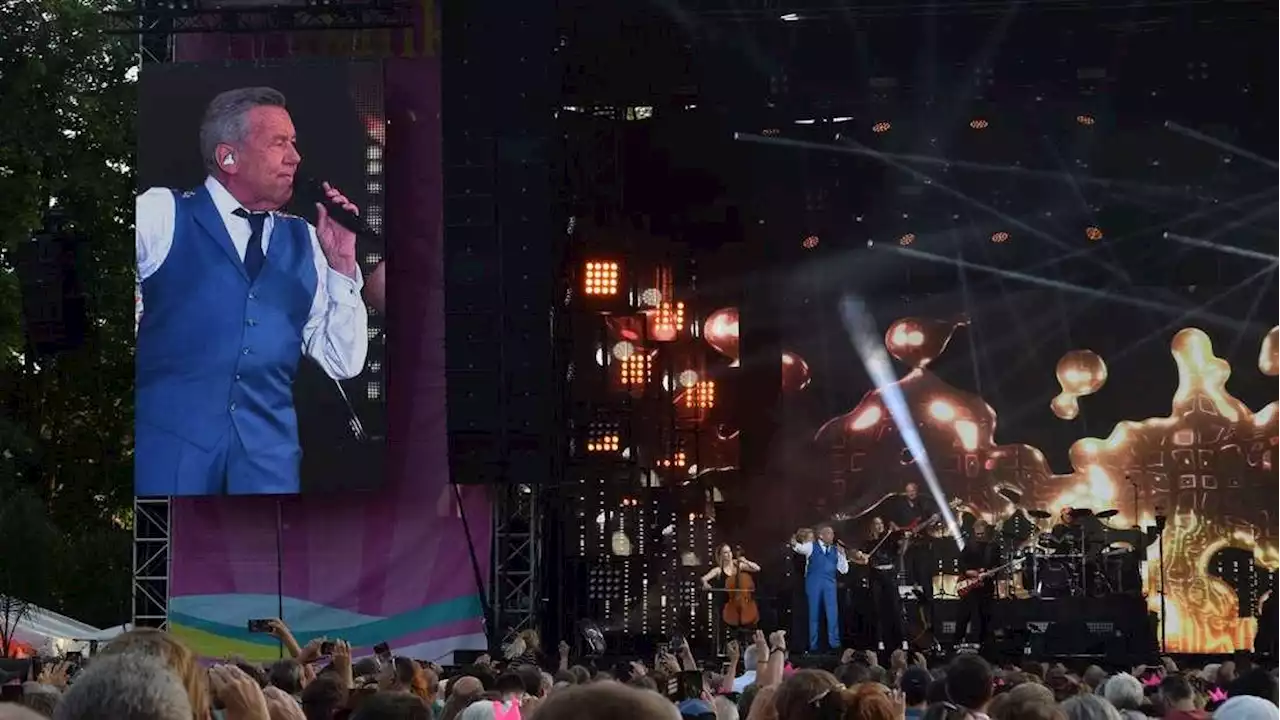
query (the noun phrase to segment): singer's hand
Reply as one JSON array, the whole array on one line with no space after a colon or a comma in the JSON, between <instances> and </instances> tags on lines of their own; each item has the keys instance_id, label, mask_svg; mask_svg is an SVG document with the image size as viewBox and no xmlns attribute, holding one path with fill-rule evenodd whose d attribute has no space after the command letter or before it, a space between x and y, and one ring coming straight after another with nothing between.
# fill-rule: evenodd
<instances>
[{"instance_id":1,"label":"singer's hand","mask_svg":"<svg viewBox=\"0 0 1280 720\"><path fill-rule=\"evenodd\" d=\"M316 203L318 218L317 217L316 235L329 266L337 272L351 278L356 277L355 233L330 218L325 206L321 203ZM358 208L347 198L326 181L323 187L328 200L355 214L359 214Z\"/></svg>"}]
</instances>

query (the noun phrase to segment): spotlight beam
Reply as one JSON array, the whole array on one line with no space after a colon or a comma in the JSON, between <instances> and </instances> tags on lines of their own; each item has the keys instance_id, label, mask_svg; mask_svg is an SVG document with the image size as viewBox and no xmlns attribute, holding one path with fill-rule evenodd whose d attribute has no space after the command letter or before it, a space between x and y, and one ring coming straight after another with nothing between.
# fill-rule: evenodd
<instances>
[{"instance_id":1,"label":"spotlight beam","mask_svg":"<svg viewBox=\"0 0 1280 720\"><path fill-rule=\"evenodd\" d=\"M1273 263L1280 259L1273 255L1259 251L1211 242L1207 240L1191 237L1171 232L1165 232L1163 237L1189 245L1209 249L1226 254Z\"/></svg>"},{"instance_id":2,"label":"spotlight beam","mask_svg":"<svg viewBox=\"0 0 1280 720\"><path fill-rule=\"evenodd\" d=\"M853 296L844 296L839 307L844 326L856 350L897 428L931 494L950 535L961 550L964 546L958 523L949 506L918 430L882 342L882 338L866 305L861 299Z\"/></svg>"},{"instance_id":3,"label":"spotlight beam","mask_svg":"<svg viewBox=\"0 0 1280 720\"><path fill-rule=\"evenodd\" d=\"M913 258L937 263L952 264L962 263L969 269L1034 285L1038 285L1102 300L1126 304L1166 314L1172 313L1177 310L1164 303L1114 293L1015 271L1007 270L942 256L903 247L884 245L889 251ZM1191 317L1198 317L1240 331L1249 327L1249 323L1244 323L1234 318L1194 310L1187 314Z\"/></svg>"},{"instance_id":4,"label":"spotlight beam","mask_svg":"<svg viewBox=\"0 0 1280 720\"><path fill-rule=\"evenodd\" d=\"M1162 186L1105 178L1023 168L1006 165L996 165L924 155L900 153L882 153L862 146L848 145L839 145L777 137L769 137L743 132L735 132L733 138L739 141L786 146L810 150L822 150L851 155L894 158L903 162L939 166L948 166L978 171L1009 173L1061 182L1072 181L1084 184L1100 186L1107 189L1121 188L1136 192L1182 197L1189 197L1192 193L1185 187Z\"/></svg>"},{"instance_id":5,"label":"spotlight beam","mask_svg":"<svg viewBox=\"0 0 1280 720\"><path fill-rule=\"evenodd\" d=\"M1273 161L1247 150L1171 121L1165 121L1164 127L1178 134L1207 144L1232 154L1249 159L1274 169L1280 169L1280 165Z\"/></svg>"}]
</instances>

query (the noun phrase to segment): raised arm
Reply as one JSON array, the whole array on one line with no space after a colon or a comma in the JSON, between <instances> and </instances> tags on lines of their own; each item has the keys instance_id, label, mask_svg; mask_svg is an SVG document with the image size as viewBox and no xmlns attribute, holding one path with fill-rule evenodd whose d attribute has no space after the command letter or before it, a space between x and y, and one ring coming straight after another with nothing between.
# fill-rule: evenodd
<instances>
[{"instance_id":1,"label":"raised arm","mask_svg":"<svg viewBox=\"0 0 1280 720\"><path fill-rule=\"evenodd\" d=\"M756 563L745 558L740 558L738 562L740 569L748 572L757 573L761 572L761 567Z\"/></svg>"}]
</instances>

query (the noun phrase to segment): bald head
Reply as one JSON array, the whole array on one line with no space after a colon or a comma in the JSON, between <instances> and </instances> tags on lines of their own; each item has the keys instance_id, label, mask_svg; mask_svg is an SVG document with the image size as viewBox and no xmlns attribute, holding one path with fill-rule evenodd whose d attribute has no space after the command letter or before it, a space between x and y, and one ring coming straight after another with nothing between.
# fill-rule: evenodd
<instances>
[{"instance_id":1,"label":"bald head","mask_svg":"<svg viewBox=\"0 0 1280 720\"><path fill-rule=\"evenodd\" d=\"M461 694L464 695L480 695L484 690L482 682L477 678L469 675L459 677L449 683L449 695Z\"/></svg>"}]
</instances>

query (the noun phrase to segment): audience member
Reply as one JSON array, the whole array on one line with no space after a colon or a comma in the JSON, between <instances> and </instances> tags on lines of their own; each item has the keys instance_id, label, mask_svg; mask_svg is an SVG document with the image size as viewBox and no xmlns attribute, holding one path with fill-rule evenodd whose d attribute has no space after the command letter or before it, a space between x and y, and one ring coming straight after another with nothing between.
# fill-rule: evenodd
<instances>
[{"instance_id":1,"label":"audience member","mask_svg":"<svg viewBox=\"0 0 1280 720\"><path fill-rule=\"evenodd\" d=\"M552 692L540 706L534 720L674 720L679 716L673 705L659 694L635 689L618 683L597 683L570 687ZM753 715L752 720L760 720Z\"/></svg>"},{"instance_id":2,"label":"audience member","mask_svg":"<svg viewBox=\"0 0 1280 720\"><path fill-rule=\"evenodd\" d=\"M1143 685L1138 679L1127 673L1120 673L1107 680L1103 689L1103 698L1118 710L1125 720L1145 720L1146 716L1142 709L1145 698Z\"/></svg>"},{"instance_id":3,"label":"audience member","mask_svg":"<svg viewBox=\"0 0 1280 720\"><path fill-rule=\"evenodd\" d=\"M1162 717L1166 720L1204 720L1209 717L1209 713L1196 706L1196 696L1193 688L1187 678L1179 674L1171 674L1163 678L1160 683L1159 692L1164 710Z\"/></svg>"},{"instance_id":4,"label":"audience member","mask_svg":"<svg viewBox=\"0 0 1280 720\"><path fill-rule=\"evenodd\" d=\"M947 670L945 685L948 698L953 703L975 714L985 714L989 702L991 701L994 689L993 683L994 679L991 666L978 655L960 655L953 660Z\"/></svg>"},{"instance_id":5,"label":"audience member","mask_svg":"<svg viewBox=\"0 0 1280 720\"><path fill-rule=\"evenodd\" d=\"M1260 697L1240 695L1228 699L1219 706L1213 715L1214 720L1276 720L1280 715L1280 711L1275 704Z\"/></svg>"},{"instance_id":6,"label":"audience member","mask_svg":"<svg viewBox=\"0 0 1280 720\"><path fill-rule=\"evenodd\" d=\"M928 706L928 692L932 677L926 668L915 666L904 668L898 682L898 686L902 693L905 706L904 714L905 720L921 720Z\"/></svg>"},{"instance_id":7,"label":"audience member","mask_svg":"<svg viewBox=\"0 0 1280 720\"><path fill-rule=\"evenodd\" d=\"M1118 710L1105 700L1092 694L1079 694L1068 699L1060 705L1068 720L1122 720Z\"/></svg>"},{"instance_id":8,"label":"audience member","mask_svg":"<svg viewBox=\"0 0 1280 720\"><path fill-rule=\"evenodd\" d=\"M363 701L358 709L352 716L352 720L432 720L431 710L421 698L411 693L399 691L380 691Z\"/></svg>"},{"instance_id":9,"label":"audience member","mask_svg":"<svg viewBox=\"0 0 1280 720\"><path fill-rule=\"evenodd\" d=\"M97 658L89 667L78 675L74 683L59 704L54 716L56 720L192 720L193 713L186 689L176 675L160 658L123 654Z\"/></svg>"}]
</instances>

